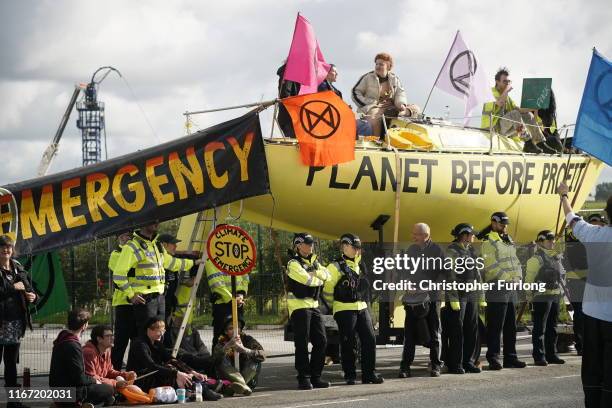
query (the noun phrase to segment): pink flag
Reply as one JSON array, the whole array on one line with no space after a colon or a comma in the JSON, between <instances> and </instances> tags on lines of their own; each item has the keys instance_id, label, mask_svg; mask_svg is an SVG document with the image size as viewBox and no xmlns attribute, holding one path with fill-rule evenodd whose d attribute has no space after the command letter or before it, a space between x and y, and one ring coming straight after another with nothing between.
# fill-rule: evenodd
<instances>
[{"instance_id":1,"label":"pink flag","mask_svg":"<svg viewBox=\"0 0 612 408\"><path fill-rule=\"evenodd\" d=\"M470 114L477 106L481 106L484 102L492 99L491 91L483 68L476 58L475 53L466 44L463 40L458 30L448 55L436 81L436 87L449 94L465 100L465 119L464 124L468 123Z\"/></svg>"},{"instance_id":2,"label":"pink flag","mask_svg":"<svg viewBox=\"0 0 612 408\"><path fill-rule=\"evenodd\" d=\"M330 67L325 61L321 51L312 26L309 21L298 13L292 42L286 64L283 80L290 80L301 84L299 95L312 93L316 93L318 86L326 77Z\"/></svg>"}]
</instances>

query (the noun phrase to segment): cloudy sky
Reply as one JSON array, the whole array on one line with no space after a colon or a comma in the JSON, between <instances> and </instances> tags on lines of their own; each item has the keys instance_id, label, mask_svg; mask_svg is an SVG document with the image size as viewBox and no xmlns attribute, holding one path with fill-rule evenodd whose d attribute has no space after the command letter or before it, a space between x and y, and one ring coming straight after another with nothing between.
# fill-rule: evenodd
<instances>
[{"instance_id":1,"label":"cloudy sky","mask_svg":"<svg viewBox=\"0 0 612 408\"><path fill-rule=\"evenodd\" d=\"M4 155L0 185L34 177L40 156L54 135L75 83L87 82L98 66L111 65L122 71L125 81L111 74L101 85L98 98L105 102L109 158L127 153L184 135L184 111L241 104L275 98L277 68L288 53L296 15L298 10L312 22L326 60L339 66L338 87L347 95L359 76L373 68L373 56L380 51L390 52L396 60L396 72L402 79L410 102L423 104L448 51L456 30L460 30L491 78L499 65L508 66L515 81L514 100L520 100L521 77L552 77L557 100L559 124L574 124L593 47L612 59L612 9L608 0L584 1L553 0L492 2L474 1L359 1L351 0L307 1L271 0L243 1L21 1L0 0L0 151ZM73 112L50 173L81 165L81 143ZM463 114L461 103L435 90L427 113L441 116L448 104L454 117ZM202 128L245 112L237 111L196 117L196 124ZM271 111L262 116L263 132L269 132ZM602 178L612 181L612 170L606 169Z\"/></svg>"}]
</instances>

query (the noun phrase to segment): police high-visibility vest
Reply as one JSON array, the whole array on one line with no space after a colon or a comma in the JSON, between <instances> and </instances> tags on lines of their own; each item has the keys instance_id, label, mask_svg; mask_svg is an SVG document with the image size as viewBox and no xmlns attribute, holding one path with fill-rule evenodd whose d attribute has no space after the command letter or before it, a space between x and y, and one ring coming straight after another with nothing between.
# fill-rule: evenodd
<instances>
[{"instance_id":1,"label":"police high-visibility vest","mask_svg":"<svg viewBox=\"0 0 612 408\"><path fill-rule=\"evenodd\" d=\"M481 120L481 128L485 129L489 129L491 124L490 121L490 114L493 113L493 127L496 128L498 123L499 118L495 116L502 116L506 113L516 109L517 107L516 105L508 94L505 105L501 107L496 104L495 101L491 102L487 102L483 104L483 108ZM498 90L494 86L492 92L494 99L497 100L501 96Z\"/></svg>"},{"instance_id":2,"label":"police high-visibility vest","mask_svg":"<svg viewBox=\"0 0 612 408\"><path fill-rule=\"evenodd\" d=\"M318 298L321 290L326 280L330 278L329 271L317 261L317 257L315 253L308 258L303 258L296 254L287 264L287 302L289 318L296 309L318 308Z\"/></svg>"},{"instance_id":3,"label":"police high-visibility vest","mask_svg":"<svg viewBox=\"0 0 612 408\"><path fill-rule=\"evenodd\" d=\"M553 120L550 127L548 128L551 135L555 133L557 129L556 119L553 118ZM542 129L542 130L546 129L546 128L543 123L542 119L538 116L536 116L536 123L543 128Z\"/></svg>"},{"instance_id":4,"label":"police high-visibility vest","mask_svg":"<svg viewBox=\"0 0 612 408\"><path fill-rule=\"evenodd\" d=\"M553 267L558 271L560 277L564 271L561 262L558 258L559 253L555 249L551 250L542 248L538 248L535 255L527 261L525 281L529 283L535 282L541 269L548 266ZM547 289L543 292L533 292L533 296L544 295L559 295L561 292L559 285L557 288L552 289Z\"/></svg>"},{"instance_id":5,"label":"police high-visibility vest","mask_svg":"<svg viewBox=\"0 0 612 408\"><path fill-rule=\"evenodd\" d=\"M367 303L363 300L352 302L344 302L337 300L334 296L336 286L343 277L344 273L339 262L338 261L330 263L327 268L331 277L325 281L323 292L323 295L328 304L332 304L333 313L350 310L357 311L367 308ZM360 271L359 262L361 257L357 257L353 260L344 257L344 261L348 267L358 275L360 275L361 269Z\"/></svg>"},{"instance_id":6,"label":"police high-visibility vest","mask_svg":"<svg viewBox=\"0 0 612 408\"><path fill-rule=\"evenodd\" d=\"M513 242L505 242L497 232L490 232L481 246L481 251L485 269L484 278L485 282L493 282L499 280L509 281L522 279L522 270L521 265L516 253L516 248Z\"/></svg>"},{"instance_id":7,"label":"police high-visibility vest","mask_svg":"<svg viewBox=\"0 0 612 408\"><path fill-rule=\"evenodd\" d=\"M125 291L120 289L118 285L115 282L113 290L112 306L131 305L129 300ZM114 275L114 271L121 252L123 246L120 245L119 247L112 251L109 257L108 266L110 273ZM128 281L123 284L122 287L127 287L126 284L129 284L130 276L130 271L128 271ZM133 273L133 269L131 272Z\"/></svg>"},{"instance_id":8,"label":"police high-visibility vest","mask_svg":"<svg viewBox=\"0 0 612 408\"><path fill-rule=\"evenodd\" d=\"M119 289L125 292L127 297L131 298L136 294L163 293L165 288L165 268L181 272L188 270L193 266L194 261L189 259L181 259L172 257L156 240L157 236L152 239L145 238L136 230L131 240L124 245L113 270L113 281ZM128 271L134 268L134 277L128 280Z\"/></svg>"},{"instance_id":9,"label":"police high-visibility vest","mask_svg":"<svg viewBox=\"0 0 612 408\"><path fill-rule=\"evenodd\" d=\"M184 283L190 279L188 275L187 277L180 280L177 288L175 294L177 301L175 308L172 314L174 318L182 320L186 312L187 308L191 295L191 291L193 288L193 286L189 286ZM191 324L194 314L192 309L188 323ZM195 309L195 304L193 306Z\"/></svg>"},{"instance_id":10,"label":"police high-visibility vest","mask_svg":"<svg viewBox=\"0 0 612 408\"><path fill-rule=\"evenodd\" d=\"M210 259L207 259L205 266L208 285L211 292L211 300L216 304L222 304L231 302L232 298L231 285L231 276L220 271L216 268ZM247 295L250 279L248 274L244 275L236 276L236 288L237 294Z\"/></svg>"}]
</instances>

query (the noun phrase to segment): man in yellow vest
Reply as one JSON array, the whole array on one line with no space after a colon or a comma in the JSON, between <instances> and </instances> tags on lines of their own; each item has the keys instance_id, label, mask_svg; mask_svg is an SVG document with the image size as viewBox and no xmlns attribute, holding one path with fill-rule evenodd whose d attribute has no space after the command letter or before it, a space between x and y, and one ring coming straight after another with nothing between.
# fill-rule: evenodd
<instances>
[{"instance_id":1,"label":"man in yellow vest","mask_svg":"<svg viewBox=\"0 0 612 408\"><path fill-rule=\"evenodd\" d=\"M213 331L212 350L217 343L220 336L224 334L224 325L226 317L232 314L232 299L231 276L220 271L214 265L208 258L205 264L206 275L211 296L213 323ZM249 275L236 276L236 290L237 294L236 298L238 307L238 314L240 319L244 319L244 310L245 298L248 292L249 281Z\"/></svg>"},{"instance_id":2,"label":"man in yellow vest","mask_svg":"<svg viewBox=\"0 0 612 408\"><path fill-rule=\"evenodd\" d=\"M532 319L533 323L532 340L533 348L532 353L535 365L540 366L546 366L550 364L562 364L566 363L557 355L557 325L559 313L559 302L561 294L560 283L565 272L561 262L563 252L554 246L556 241L553 231L545 230L538 233L537 240L537 248L534 255L527 261L525 282L545 285L543 291L527 291L527 297L532 301Z\"/></svg>"},{"instance_id":3,"label":"man in yellow vest","mask_svg":"<svg viewBox=\"0 0 612 408\"><path fill-rule=\"evenodd\" d=\"M123 358L130 339L136 337L135 323L132 304L130 303L124 290L128 287L130 278L133 277L134 270L130 270L125 280L119 279L116 282L113 276L113 291L112 305L115 313L114 320L114 345L111 351L111 360L113 365L117 370L121 370L123 363ZM110 253L108 264L109 272L114 275L115 268L123 247L131 239L132 231L126 231L117 235L117 242L118 246Z\"/></svg>"},{"instance_id":4,"label":"man in yellow vest","mask_svg":"<svg viewBox=\"0 0 612 408\"><path fill-rule=\"evenodd\" d=\"M164 297L165 285L165 269L176 270L180 272L188 271L194 264L192 260L175 258L168 254L163 247L157 240L158 223L153 223L134 232L132 238L123 247L115 266L113 273L113 282L125 292L125 297L133 306L134 317L139 334L144 334L146 329L145 324L150 318L155 317L165 318L165 301ZM128 283L128 272L134 268L134 276ZM200 264L200 260L196 260L195 264Z\"/></svg>"},{"instance_id":5,"label":"man in yellow vest","mask_svg":"<svg viewBox=\"0 0 612 408\"><path fill-rule=\"evenodd\" d=\"M522 268L516 253L516 247L508 233L509 218L505 212L494 212L491 217L491 224L479 234L484 240L481 247L481 254L484 265L484 282L494 284L494 289L487 291L486 296L487 308L485 313L487 330L487 345L488 349L486 355L490 370L500 370L504 368L524 368L526 364L518 359L516 349L516 305L518 301L516 291L506 289L505 287L499 288L500 284L522 281ZM503 367L499 360L501 348L500 339L503 332Z\"/></svg>"},{"instance_id":6,"label":"man in yellow vest","mask_svg":"<svg viewBox=\"0 0 612 408\"><path fill-rule=\"evenodd\" d=\"M318 302L324 283L331 277L328 270L320 264L313 252L314 238L309 234L304 232L296 234L293 239L293 246L287 266L286 284L287 288L287 303L290 322L293 329L295 350L295 367L297 371L298 389L308 390L314 388L329 388L329 382L321 380L321 375L324 364L327 338ZM312 351L309 359L308 345L309 341L312 345Z\"/></svg>"},{"instance_id":7,"label":"man in yellow vest","mask_svg":"<svg viewBox=\"0 0 612 408\"><path fill-rule=\"evenodd\" d=\"M376 340L373 326L367 303L369 288L369 284L366 278L365 266L361 261L361 242L358 236L349 233L341 235L340 244L341 255L327 267L331 277L325 281L323 294L328 303L332 303L333 314L338 326L341 345L341 359L345 380L348 385L355 384L356 375L355 358L355 340L357 334L360 340L361 350L362 384L380 384L384 381L382 376L375 372L376 354Z\"/></svg>"},{"instance_id":8,"label":"man in yellow vest","mask_svg":"<svg viewBox=\"0 0 612 408\"><path fill-rule=\"evenodd\" d=\"M495 85L492 89L492 96L496 100L484 103L481 124L481 128L488 130L492 124L495 131L502 135L511 137L518 135L524 142L524 147L523 151L527 153L543 153L555 154L555 150L546 145L544 135L535 120L534 115L531 110L518 107L509 95L509 92L513 89L507 68L500 68L495 76Z\"/></svg>"}]
</instances>

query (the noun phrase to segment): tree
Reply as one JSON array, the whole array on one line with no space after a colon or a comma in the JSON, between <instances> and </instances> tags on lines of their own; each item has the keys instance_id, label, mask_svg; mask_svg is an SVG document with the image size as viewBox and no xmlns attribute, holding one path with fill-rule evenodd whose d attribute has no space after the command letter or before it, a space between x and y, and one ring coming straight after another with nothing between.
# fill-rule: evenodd
<instances>
[{"instance_id":1,"label":"tree","mask_svg":"<svg viewBox=\"0 0 612 408\"><path fill-rule=\"evenodd\" d=\"M612 182L605 182L597 185L596 188L595 200L598 201L607 201L608 197L612 196Z\"/></svg>"}]
</instances>

